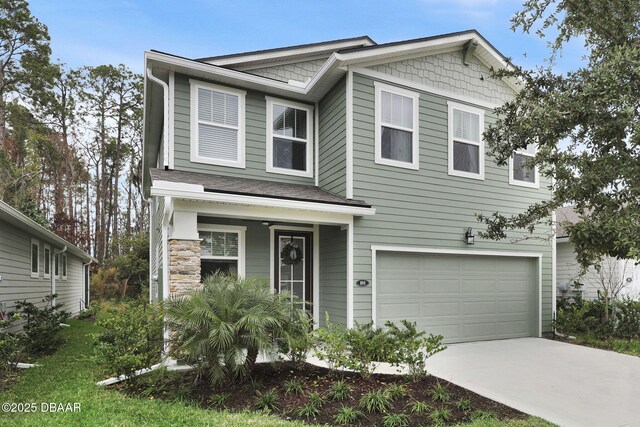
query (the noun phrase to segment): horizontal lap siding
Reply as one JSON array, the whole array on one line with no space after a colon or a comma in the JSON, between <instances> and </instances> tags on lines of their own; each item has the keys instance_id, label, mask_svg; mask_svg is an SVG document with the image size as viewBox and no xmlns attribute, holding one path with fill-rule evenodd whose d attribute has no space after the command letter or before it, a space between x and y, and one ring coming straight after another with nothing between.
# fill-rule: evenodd
<instances>
[{"instance_id":1,"label":"horizontal lap siding","mask_svg":"<svg viewBox=\"0 0 640 427\"><path fill-rule=\"evenodd\" d=\"M341 231L340 227L332 226L321 226L319 231L320 267L319 276L320 280L319 289L319 302L320 324L325 326L325 313L329 314L331 323L346 325L347 315L346 311L347 305L346 285L347 281L346 248L347 248L346 231Z\"/></svg>"},{"instance_id":2,"label":"horizontal lap siding","mask_svg":"<svg viewBox=\"0 0 640 427\"><path fill-rule=\"evenodd\" d=\"M258 179L272 181L308 184L313 184L315 179L266 172L266 99L263 93L248 91L246 96L245 133L245 155L246 165L245 169L192 162L190 160L190 90L189 77L182 75L176 75L175 80L175 141L174 145L175 157L175 169L179 170Z\"/></svg>"},{"instance_id":3,"label":"horizontal lap siding","mask_svg":"<svg viewBox=\"0 0 640 427\"><path fill-rule=\"evenodd\" d=\"M162 229L162 224L164 212L164 197L152 196L150 206L151 224L150 261L151 277L157 278L157 281L151 283L151 300L155 301L162 298L163 286L163 252Z\"/></svg>"},{"instance_id":4,"label":"horizontal lap siding","mask_svg":"<svg viewBox=\"0 0 640 427\"><path fill-rule=\"evenodd\" d=\"M485 180L481 181L448 175L448 145L447 98L420 92L419 127L420 149L420 167L418 171L374 164L374 80L355 73L354 78L354 198L365 200L376 208L376 216L354 218L354 279L371 280L371 245L392 245L427 248L542 253L543 313L543 331L550 330L552 296L551 283L552 262L550 244L542 239L551 233L546 226L541 226L534 235L535 239L521 240L525 233L510 233L508 239L496 242L483 240L476 236L476 244L468 247L463 240L464 231L471 226L476 235L481 226L475 217L476 213L490 214L497 211L506 215L521 213L532 203L549 198L548 183L543 181L539 190L508 185L508 166L498 167L486 153L485 160ZM371 287L354 287L354 321L366 322L371 320ZM485 127L495 119L490 111L485 112Z\"/></svg>"},{"instance_id":5,"label":"horizontal lap siding","mask_svg":"<svg viewBox=\"0 0 640 427\"><path fill-rule=\"evenodd\" d=\"M319 139L321 143L319 150L319 187L342 196L346 196L346 129L346 104L345 81L344 78L319 102Z\"/></svg>"},{"instance_id":6,"label":"horizontal lap siding","mask_svg":"<svg viewBox=\"0 0 640 427\"><path fill-rule=\"evenodd\" d=\"M56 303L63 304L62 309L76 316L80 311L80 301L84 299L84 288L82 280L82 260L72 254L67 254L67 275L66 279L61 278L57 278L55 282L57 298Z\"/></svg>"}]
</instances>

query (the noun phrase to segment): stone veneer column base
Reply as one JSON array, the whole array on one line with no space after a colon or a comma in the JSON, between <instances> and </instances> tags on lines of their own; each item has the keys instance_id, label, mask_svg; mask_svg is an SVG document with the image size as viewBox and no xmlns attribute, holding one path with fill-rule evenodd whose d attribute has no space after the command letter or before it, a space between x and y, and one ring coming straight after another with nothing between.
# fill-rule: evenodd
<instances>
[{"instance_id":1,"label":"stone veneer column base","mask_svg":"<svg viewBox=\"0 0 640 427\"><path fill-rule=\"evenodd\" d=\"M169 239L168 243L169 247L169 296L177 296L187 294L191 291L200 287L201 272L200 253L200 240L191 240Z\"/></svg>"}]
</instances>

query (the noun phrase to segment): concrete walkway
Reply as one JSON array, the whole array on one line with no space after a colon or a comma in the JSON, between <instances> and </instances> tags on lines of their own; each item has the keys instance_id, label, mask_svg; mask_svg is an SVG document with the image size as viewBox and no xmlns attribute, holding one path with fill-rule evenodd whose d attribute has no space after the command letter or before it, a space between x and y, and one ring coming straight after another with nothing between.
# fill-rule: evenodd
<instances>
[{"instance_id":1,"label":"concrete walkway","mask_svg":"<svg viewBox=\"0 0 640 427\"><path fill-rule=\"evenodd\" d=\"M427 368L432 374L524 412L567 427L605 427L640 426L640 358L631 356L538 338L517 339L468 343L450 345L448 349L427 360Z\"/></svg>"}]
</instances>

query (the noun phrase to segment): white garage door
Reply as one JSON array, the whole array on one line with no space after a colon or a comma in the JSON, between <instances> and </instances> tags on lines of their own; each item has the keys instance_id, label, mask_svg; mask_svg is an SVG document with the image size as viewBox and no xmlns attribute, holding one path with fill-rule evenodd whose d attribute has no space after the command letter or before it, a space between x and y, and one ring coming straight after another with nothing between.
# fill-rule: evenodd
<instances>
[{"instance_id":1,"label":"white garage door","mask_svg":"<svg viewBox=\"0 0 640 427\"><path fill-rule=\"evenodd\" d=\"M430 333L443 335L447 343L533 336L538 336L538 322L537 259L531 258L470 255L444 255L389 252L378 252L377 257L376 302L376 319L378 326L388 321L398 322L403 319L417 322L420 329Z\"/></svg>"}]
</instances>

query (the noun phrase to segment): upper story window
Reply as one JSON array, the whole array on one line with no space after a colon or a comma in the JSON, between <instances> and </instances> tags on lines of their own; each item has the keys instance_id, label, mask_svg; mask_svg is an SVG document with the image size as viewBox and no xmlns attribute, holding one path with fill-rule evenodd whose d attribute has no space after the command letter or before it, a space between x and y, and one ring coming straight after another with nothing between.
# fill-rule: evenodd
<instances>
[{"instance_id":1,"label":"upper story window","mask_svg":"<svg viewBox=\"0 0 640 427\"><path fill-rule=\"evenodd\" d=\"M32 278L38 278L39 276L40 259L39 254L40 246L38 240L32 238L31 241L30 251L31 255L31 265L30 270Z\"/></svg>"},{"instance_id":2,"label":"upper story window","mask_svg":"<svg viewBox=\"0 0 640 427\"><path fill-rule=\"evenodd\" d=\"M51 250L49 245L45 244L44 247L44 278L50 278L51 270Z\"/></svg>"},{"instance_id":3,"label":"upper story window","mask_svg":"<svg viewBox=\"0 0 640 427\"><path fill-rule=\"evenodd\" d=\"M419 141L418 124L419 94L380 83L375 81L375 163L419 170Z\"/></svg>"},{"instance_id":4,"label":"upper story window","mask_svg":"<svg viewBox=\"0 0 640 427\"><path fill-rule=\"evenodd\" d=\"M467 105L448 102L448 125L449 129L448 168L449 174L463 177L484 180L484 143L482 136L484 125L484 111Z\"/></svg>"},{"instance_id":5,"label":"upper story window","mask_svg":"<svg viewBox=\"0 0 640 427\"><path fill-rule=\"evenodd\" d=\"M313 177L313 150L312 125L313 111L311 107L306 105L266 97L267 117L267 149L266 170L269 172L308 177Z\"/></svg>"},{"instance_id":6,"label":"upper story window","mask_svg":"<svg viewBox=\"0 0 640 427\"><path fill-rule=\"evenodd\" d=\"M244 168L245 164L245 98L246 92L234 89L193 80L190 80L191 86L191 161L217 165Z\"/></svg>"},{"instance_id":7,"label":"upper story window","mask_svg":"<svg viewBox=\"0 0 640 427\"><path fill-rule=\"evenodd\" d=\"M509 184L534 188L539 188L539 176L537 167L528 166L526 163L534 157L536 152L536 148L534 144L530 144L524 149L515 151L509 162Z\"/></svg>"},{"instance_id":8,"label":"upper story window","mask_svg":"<svg viewBox=\"0 0 640 427\"><path fill-rule=\"evenodd\" d=\"M57 278L60 278L60 272L59 268L60 264L59 259L59 253L55 253L54 258L54 264L53 268L54 272L54 276Z\"/></svg>"},{"instance_id":9,"label":"upper story window","mask_svg":"<svg viewBox=\"0 0 640 427\"><path fill-rule=\"evenodd\" d=\"M68 255L64 254L62 256L62 279L66 280L67 278L67 256Z\"/></svg>"}]
</instances>

